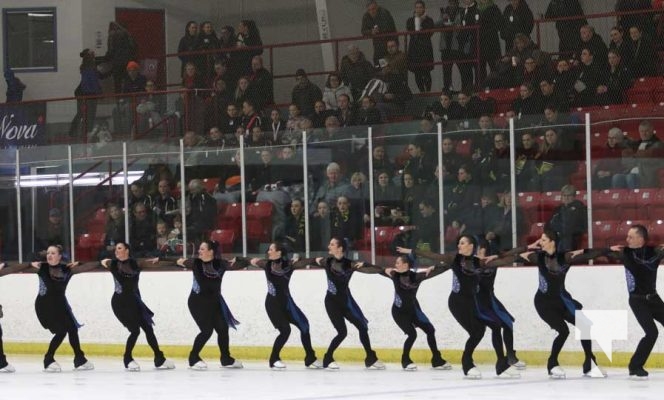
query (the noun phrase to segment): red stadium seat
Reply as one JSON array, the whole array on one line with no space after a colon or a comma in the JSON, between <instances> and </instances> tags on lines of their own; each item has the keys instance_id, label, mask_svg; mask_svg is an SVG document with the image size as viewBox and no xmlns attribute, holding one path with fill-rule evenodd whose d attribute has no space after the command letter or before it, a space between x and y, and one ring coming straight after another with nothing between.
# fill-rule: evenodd
<instances>
[{"instance_id":1,"label":"red stadium seat","mask_svg":"<svg viewBox=\"0 0 664 400\"><path fill-rule=\"evenodd\" d=\"M461 155L466 157L470 157L471 141L466 139L465 139L463 140L459 140L456 144L456 152Z\"/></svg>"},{"instance_id":2,"label":"red stadium seat","mask_svg":"<svg viewBox=\"0 0 664 400\"><path fill-rule=\"evenodd\" d=\"M650 213L651 211L651 204L653 204L659 191L658 189L634 189L631 194L631 198L630 201L632 202L634 210L634 217L637 219L646 220L652 217Z\"/></svg>"},{"instance_id":3,"label":"red stadium seat","mask_svg":"<svg viewBox=\"0 0 664 400\"><path fill-rule=\"evenodd\" d=\"M218 219L218 227L224 229L231 229L235 231L239 235L242 226L241 222L242 214L242 203L231 203L226 206L223 214Z\"/></svg>"},{"instance_id":4,"label":"red stadium seat","mask_svg":"<svg viewBox=\"0 0 664 400\"><path fill-rule=\"evenodd\" d=\"M613 242L615 238L616 234L616 228L619 223L615 221L595 221L594 224L593 229L594 247L601 247L609 245L615 244L618 242Z\"/></svg>"},{"instance_id":5,"label":"red stadium seat","mask_svg":"<svg viewBox=\"0 0 664 400\"><path fill-rule=\"evenodd\" d=\"M202 180L202 181L205 188L208 193L213 194L218 184L219 184L220 178L206 178Z\"/></svg>"},{"instance_id":6,"label":"red stadium seat","mask_svg":"<svg viewBox=\"0 0 664 400\"><path fill-rule=\"evenodd\" d=\"M536 223L531 225L530 230L526 237L526 242L527 245L532 243L540 238L544 230L544 227L545 223L541 222Z\"/></svg>"},{"instance_id":7,"label":"red stadium seat","mask_svg":"<svg viewBox=\"0 0 664 400\"><path fill-rule=\"evenodd\" d=\"M235 231L231 229L218 229L211 232L210 239L213 241L218 243L220 247L220 251L225 253L232 252L235 239Z\"/></svg>"}]
</instances>

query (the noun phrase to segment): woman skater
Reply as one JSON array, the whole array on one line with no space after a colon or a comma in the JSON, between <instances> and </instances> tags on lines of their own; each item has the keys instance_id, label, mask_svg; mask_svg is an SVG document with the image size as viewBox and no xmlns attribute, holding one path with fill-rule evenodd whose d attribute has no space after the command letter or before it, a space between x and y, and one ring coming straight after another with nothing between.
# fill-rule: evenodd
<instances>
[{"instance_id":1,"label":"woman skater","mask_svg":"<svg viewBox=\"0 0 664 400\"><path fill-rule=\"evenodd\" d=\"M287 252L283 245L273 242L269 247L267 253L267 260L253 258L250 262L254 266L264 269L268 286L268 292L266 296L265 305L268 316L279 334L275 340L269 360L270 368L277 370L284 370L287 366L280 360L280 352L290 336L291 329L290 324L294 325L301 331L301 339L305 352L305 366L316 370L323 367L317 360L314 349L312 348L309 330L309 323L306 317L294 302L290 294L289 287L290 279L295 269L304 267L304 265L295 267L287 258Z\"/></svg>"},{"instance_id":2,"label":"woman skater","mask_svg":"<svg viewBox=\"0 0 664 400\"><path fill-rule=\"evenodd\" d=\"M127 243L121 241L115 244L115 259L105 259L101 261L102 266L109 270L113 276L115 284L115 289L111 301L113 311L118 320L129 330L130 334L127 339L123 361L126 369L130 371L140 371L140 365L133 359L132 352L142 328L145 333L147 341L154 353L154 364L156 369L175 369L174 363L166 358L160 348L153 329L153 313L142 301L138 285L141 270L147 267L157 266L158 258L138 260L129 257L130 248Z\"/></svg>"},{"instance_id":3,"label":"woman skater","mask_svg":"<svg viewBox=\"0 0 664 400\"><path fill-rule=\"evenodd\" d=\"M577 250L569 252L560 252L556 249L559 238L556 232L547 228L536 242L528 247L537 249L533 251L527 251L520 254L522 258L538 266L539 274L539 287L534 299L535 307L538 314L548 325L558 333L553 342L550 356L547 363L547 369L550 377L554 379L563 379L567 376L565 372L559 365L558 356L569 334L569 329L566 323L575 324L575 312L582 309L582 304L575 300L565 288L565 279L571 265L582 263L601 255L606 251L594 250ZM606 377L605 373L597 366L595 358L592 352L592 340L580 340L585 354L583 366L583 374L587 377Z\"/></svg>"},{"instance_id":4,"label":"woman skater","mask_svg":"<svg viewBox=\"0 0 664 400\"><path fill-rule=\"evenodd\" d=\"M10 364L7 361L3 346L2 337L2 327L0 324L0 372L10 373L15 372L15 368ZM26 267L22 265L8 266L4 262L0 264L0 277L9 274L21 271ZM2 312L2 307L0 304L0 319L3 315Z\"/></svg>"},{"instance_id":5,"label":"woman skater","mask_svg":"<svg viewBox=\"0 0 664 400\"><path fill-rule=\"evenodd\" d=\"M221 293L221 286L224 273L229 270L236 270L246 267L233 260L229 261L215 257L217 250L217 243L205 239L200 245L198 251L198 258L186 260L180 257L176 265L193 270L193 283L191 292L188 299L188 307L193 318L200 330L194 341L189 357L189 364L191 369L200 371L207 370L207 365L200 357L200 352L212 335L213 331L217 331L217 341L221 356L220 358L221 366L227 368L243 368L242 362L233 358L230 353L229 346L229 327L235 329L238 322L231 313Z\"/></svg>"},{"instance_id":6,"label":"woman skater","mask_svg":"<svg viewBox=\"0 0 664 400\"><path fill-rule=\"evenodd\" d=\"M446 269L430 267L416 272L412 268L410 257L402 255L396 258L394 267L384 269L366 264L362 264L358 270L364 272L365 269L371 269L392 280L395 290L395 296L391 311L394 321L407 336L403 346L403 350L401 362L404 370L409 371L417 371L417 366L410 357L410 352L417 336L416 328L420 328L427 336L427 341L432 354L431 364L433 369L449 370L453 367L443 359L437 345L434 327L422 310L416 296L420 285L424 280L432 278L442 273Z\"/></svg>"},{"instance_id":7,"label":"woman skater","mask_svg":"<svg viewBox=\"0 0 664 400\"><path fill-rule=\"evenodd\" d=\"M68 283L74 274L85 272L96 268L98 263L87 263L83 266L78 266L78 261L68 265L62 262L62 247L53 245L47 248L46 257L47 262L34 262L30 264L39 277L39 291L35 303L36 314L42 326L54 334L44 358L44 372L61 372L61 368L54 358L56 351L66 336L68 336L70 344L74 352L74 366L76 370L94 370L94 365L86 359L80 345L78 329L81 325L76 320L70 307L65 294Z\"/></svg>"},{"instance_id":8,"label":"woman skater","mask_svg":"<svg viewBox=\"0 0 664 400\"><path fill-rule=\"evenodd\" d=\"M346 244L342 239L335 237L330 240L328 247L330 257L324 258L320 257L315 259L315 264L325 269L328 283L328 287L325 299L325 307L328 315L337 333L331 342L324 357L323 367L332 370L336 370L340 368L334 360L334 352L347 336L347 329L345 321L346 319L358 329L361 342L366 354L365 363L365 368L377 369L381 370L385 368L384 364L378 359L376 353L371 347L368 331L367 321L362 312L350 293L349 282L353 272L357 270L353 264L359 265L345 257ZM295 264L299 266L312 264L312 260L302 260Z\"/></svg>"},{"instance_id":9,"label":"woman skater","mask_svg":"<svg viewBox=\"0 0 664 400\"><path fill-rule=\"evenodd\" d=\"M446 270L451 269L453 273L452 291L448 300L449 309L457 321L468 333L469 337L465 345L462 357L462 366L465 377L469 379L481 379L481 372L473 363L473 352L483 337L487 326L486 322L479 314L477 294L479 290L479 277L485 268L496 266L487 259L481 259L475 255L478 247L476 239L469 235L461 235L457 241L457 253L447 253L443 255L426 251L418 250L414 251L416 255L439 262L436 268ZM492 335L492 342L497 358L495 369L498 377L503 378L519 378L521 374L508 364L507 358L504 354L502 337L498 329L496 334ZM397 251L403 254L411 254L411 249L397 247Z\"/></svg>"}]
</instances>

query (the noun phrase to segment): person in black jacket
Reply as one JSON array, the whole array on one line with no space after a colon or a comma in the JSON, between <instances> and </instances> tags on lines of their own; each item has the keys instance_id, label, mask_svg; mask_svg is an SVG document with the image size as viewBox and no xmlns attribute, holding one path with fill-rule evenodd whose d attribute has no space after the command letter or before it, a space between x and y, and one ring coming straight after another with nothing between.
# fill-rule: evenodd
<instances>
[{"instance_id":1,"label":"person in black jacket","mask_svg":"<svg viewBox=\"0 0 664 400\"><path fill-rule=\"evenodd\" d=\"M505 42L505 49L512 49L514 37L517 33L521 33L529 37L534 27L534 20L532 12L525 0L510 0L510 4L507 5L503 13L503 30L501 30L501 36Z\"/></svg>"},{"instance_id":2,"label":"person in black jacket","mask_svg":"<svg viewBox=\"0 0 664 400\"><path fill-rule=\"evenodd\" d=\"M477 77L477 81L480 85L484 81L487 75L486 67L488 65L490 72L496 72L498 62L501 57L500 36L500 32L503 28L504 22L499 7L494 4L492 0L478 0L477 5L480 13L479 17L480 53L480 63Z\"/></svg>"},{"instance_id":3,"label":"person in black jacket","mask_svg":"<svg viewBox=\"0 0 664 400\"><path fill-rule=\"evenodd\" d=\"M577 18L579 19L555 21L555 24L559 39L559 53L572 53L579 47L579 31L581 27L587 24L586 18ZM551 0L546 10L545 17L548 18L579 17L584 15L583 10L578 0Z\"/></svg>"},{"instance_id":4,"label":"person in black jacket","mask_svg":"<svg viewBox=\"0 0 664 400\"><path fill-rule=\"evenodd\" d=\"M414 6L414 16L407 19L406 28L408 31L413 32L410 36L407 48L408 64L408 68L414 75L416 83L420 92L430 92L432 83L431 72L433 65L417 65L425 63L433 63L433 47L431 41L432 33L415 33L419 31L434 29L434 24L433 19L427 15L425 5L423 1L417 0Z\"/></svg>"},{"instance_id":5,"label":"person in black jacket","mask_svg":"<svg viewBox=\"0 0 664 400\"><path fill-rule=\"evenodd\" d=\"M198 24L194 21L188 21L185 28L185 34L180 40L178 46L178 53L182 53L195 51L197 49L198 41ZM183 76L186 64L191 63L196 64L196 58L197 56L189 54L181 54L178 56L181 61L181 69L180 76Z\"/></svg>"},{"instance_id":6,"label":"person in black jacket","mask_svg":"<svg viewBox=\"0 0 664 400\"><path fill-rule=\"evenodd\" d=\"M566 185L561 188L561 205L554 209L551 219L547 222L547 226L557 232L560 238L558 248L563 251L568 251L580 247L582 235L587 232L587 206L580 201L576 199L576 188L572 185Z\"/></svg>"},{"instance_id":7,"label":"person in black jacket","mask_svg":"<svg viewBox=\"0 0 664 400\"><path fill-rule=\"evenodd\" d=\"M387 9L379 7L376 0L372 0L367 3L366 11L362 18L361 31L362 35L373 37L373 44L374 52L373 59L374 65L378 65L380 59L384 57L387 52L387 41L395 37L376 37L374 36L392 32L396 32L396 27L393 17Z\"/></svg>"},{"instance_id":8,"label":"person in black jacket","mask_svg":"<svg viewBox=\"0 0 664 400\"><path fill-rule=\"evenodd\" d=\"M635 78L638 78L646 76L656 76L657 70L657 53L656 53L651 39L643 34L643 30L637 26L633 26L629 28L629 33L631 40L630 46L632 51L632 56L631 60L627 60L629 68Z\"/></svg>"}]
</instances>

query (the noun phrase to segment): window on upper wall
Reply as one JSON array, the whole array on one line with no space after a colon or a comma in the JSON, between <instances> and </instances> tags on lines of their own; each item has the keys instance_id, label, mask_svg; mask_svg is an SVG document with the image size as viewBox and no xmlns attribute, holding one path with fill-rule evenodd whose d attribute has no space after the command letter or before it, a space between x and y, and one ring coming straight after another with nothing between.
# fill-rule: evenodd
<instances>
[{"instance_id":1,"label":"window on upper wall","mask_svg":"<svg viewBox=\"0 0 664 400\"><path fill-rule=\"evenodd\" d=\"M16 71L26 72L35 71L57 71L56 8L30 8L14 9L4 8L3 13L4 65Z\"/></svg>"}]
</instances>

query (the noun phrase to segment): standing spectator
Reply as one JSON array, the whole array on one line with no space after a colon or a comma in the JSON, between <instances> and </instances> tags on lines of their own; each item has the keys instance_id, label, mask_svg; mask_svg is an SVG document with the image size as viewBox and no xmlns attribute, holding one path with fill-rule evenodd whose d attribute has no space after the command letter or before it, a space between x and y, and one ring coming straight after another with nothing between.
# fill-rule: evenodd
<instances>
[{"instance_id":1,"label":"standing spectator","mask_svg":"<svg viewBox=\"0 0 664 400\"><path fill-rule=\"evenodd\" d=\"M494 4L493 0L478 0L477 5L480 14L479 21L480 62L477 80L479 84L483 83L487 75L486 67L488 65L490 73L497 72L497 63L501 57L500 36L500 32L503 28L503 22L502 15L498 6Z\"/></svg>"},{"instance_id":2,"label":"standing spectator","mask_svg":"<svg viewBox=\"0 0 664 400\"><path fill-rule=\"evenodd\" d=\"M441 58L443 71L443 91L452 91L452 72L453 66L460 58L458 37L459 29L451 29L441 32L439 48L441 54ZM449 0L447 7L440 7L441 19L436 23L436 27L455 27L461 25L461 11L459 7L459 0Z\"/></svg>"},{"instance_id":3,"label":"standing spectator","mask_svg":"<svg viewBox=\"0 0 664 400\"><path fill-rule=\"evenodd\" d=\"M321 201L325 201L329 204L335 204L338 197L347 195L349 190L348 184L342 175L340 166L335 162L330 162L326 168L326 181L321 184L314 197L312 205L316 205Z\"/></svg>"},{"instance_id":4,"label":"standing spectator","mask_svg":"<svg viewBox=\"0 0 664 400\"><path fill-rule=\"evenodd\" d=\"M615 174L611 185L615 188L621 188L626 187L630 189L643 188L654 188L659 186L657 170L664 167L664 144L654 133L654 128L652 122L648 120L643 120L638 126L640 140L629 147L623 153L623 164L629 169L629 173L625 174Z\"/></svg>"},{"instance_id":5,"label":"standing spectator","mask_svg":"<svg viewBox=\"0 0 664 400\"><path fill-rule=\"evenodd\" d=\"M559 251L570 251L574 249L582 248L581 243L582 236L587 232L587 209L586 205L576 198L576 188L572 185L566 185L561 188L561 205L554 209L551 219L547 223L547 227L557 232L560 239L559 245Z\"/></svg>"},{"instance_id":6,"label":"standing spectator","mask_svg":"<svg viewBox=\"0 0 664 400\"><path fill-rule=\"evenodd\" d=\"M198 44L198 24L194 21L190 21L186 24L184 36L180 40L178 46L178 53L184 53L196 51ZM190 63L196 64L197 60L197 56L192 54L179 54L179 58L181 61L181 71L180 75L183 76L187 64Z\"/></svg>"},{"instance_id":7,"label":"standing spectator","mask_svg":"<svg viewBox=\"0 0 664 400\"><path fill-rule=\"evenodd\" d=\"M503 29L501 32L501 36L505 42L505 49L512 49L513 45L513 41L516 34L521 33L529 37L532 31L534 24L533 14L525 0L509 0L509 3L504 10L503 15Z\"/></svg>"},{"instance_id":8,"label":"standing spectator","mask_svg":"<svg viewBox=\"0 0 664 400\"><path fill-rule=\"evenodd\" d=\"M338 110L339 106L339 96L344 95L348 97L349 101L352 101L352 94L350 88L343 83L341 76L337 73L332 73L328 75L323 94L323 100L327 110Z\"/></svg>"},{"instance_id":9,"label":"standing spectator","mask_svg":"<svg viewBox=\"0 0 664 400\"><path fill-rule=\"evenodd\" d=\"M205 21L200 24L201 30L199 34L196 46L196 51L205 51L205 54L200 54L200 63L198 66L201 75L206 82L213 76L214 64L218 56L217 50L220 48L220 44L212 24L210 21Z\"/></svg>"},{"instance_id":10,"label":"standing spectator","mask_svg":"<svg viewBox=\"0 0 664 400\"><path fill-rule=\"evenodd\" d=\"M331 236L346 239L350 242L350 249L356 240L361 239L363 234L363 214L356 208L352 208L349 199L345 196L339 196L336 201L336 207L332 210L330 215L331 225Z\"/></svg>"},{"instance_id":11,"label":"standing spectator","mask_svg":"<svg viewBox=\"0 0 664 400\"><path fill-rule=\"evenodd\" d=\"M406 101L412 98L412 93L408 85L408 62L405 53L398 49L398 41L390 39L387 44L387 53L383 59L384 61L382 68L377 72L376 76L388 85L382 97L378 97L378 108L384 111L384 115L391 115L385 111L394 109L398 112L403 111Z\"/></svg>"},{"instance_id":12,"label":"standing spectator","mask_svg":"<svg viewBox=\"0 0 664 400\"><path fill-rule=\"evenodd\" d=\"M316 209L314 214L311 218L310 239L311 240L310 244L311 250L320 251L325 249L331 237L331 230L330 209L329 205L326 201L322 200L316 204Z\"/></svg>"},{"instance_id":13,"label":"standing spectator","mask_svg":"<svg viewBox=\"0 0 664 400\"><path fill-rule=\"evenodd\" d=\"M274 84L272 75L268 70L264 68L262 56L257 55L252 58L251 63L251 73L249 76L249 85L247 89L247 98L254 103L259 111L264 109L268 105L274 104Z\"/></svg>"},{"instance_id":14,"label":"standing spectator","mask_svg":"<svg viewBox=\"0 0 664 400\"><path fill-rule=\"evenodd\" d=\"M294 252L305 252L305 228L304 207L302 199L293 199L290 205L290 214L286 219L285 238L292 248ZM313 236L317 234L312 232Z\"/></svg>"},{"instance_id":15,"label":"standing spectator","mask_svg":"<svg viewBox=\"0 0 664 400\"><path fill-rule=\"evenodd\" d=\"M248 74L251 72L251 62L254 56L263 54L263 48L255 48L263 45L258 28L254 20L243 20L238 24L236 42L236 47L244 50L231 53L231 64L236 72L236 76L240 76Z\"/></svg>"},{"instance_id":16,"label":"standing spectator","mask_svg":"<svg viewBox=\"0 0 664 400\"><path fill-rule=\"evenodd\" d=\"M222 27L219 34L219 45L222 50L227 49L231 49L236 46L236 42L235 29L231 26L227 25ZM230 61L231 55L230 53L222 52L219 56L220 59L226 62Z\"/></svg>"},{"instance_id":17,"label":"standing spectator","mask_svg":"<svg viewBox=\"0 0 664 400\"><path fill-rule=\"evenodd\" d=\"M69 130L69 137L79 136L79 125L83 117L83 128L86 134L94 127L96 115L97 103L97 99L80 99L79 96L89 96L100 95L102 91L101 85L99 79L99 74L96 67L94 50L86 49L79 54L82 60L79 70L80 70L81 80L74 93L77 98L77 112L72 121Z\"/></svg>"},{"instance_id":18,"label":"standing spectator","mask_svg":"<svg viewBox=\"0 0 664 400\"><path fill-rule=\"evenodd\" d=\"M546 10L545 17L551 19L555 18L578 17L577 19L555 21L555 24L559 39L559 51L563 58L574 52L580 46L578 33L581 27L587 24L587 20L581 17L585 14L578 0L551 0Z\"/></svg>"},{"instance_id":19,"label":"standing spectator","mask_svg":"<svg viewBox=\"0 0 664 400\"><path fill-rule=\"evenodd\" d=\"M344 56L341 61L340 74L342 80L350 87L352 95L350 99L359 99L363 89L372 78L375 72L374 67L370 62L366 60L365 56L354 43L348 46L348 54Z\"/></svg>"},{"instance_id":20,"label":"standing spectator","mask_svg":"<svg viewBox=\"0 0 664 400\"><path fill-rule=\"evenodd\" d=\"M135 257L149 257L154 254L157 249L156 244L156 226L154 221L149 212L149 208L144 204L139 202L134 204L132 208L133 209L132 218L130 222L130 241L132 244L132 250Z\"/></svg>"},{"instance_id":21,"label":"standing spectator","mask_svg":"<svg viewBox=\"0 0 664 400\"><path fill-rule=\"evenodd\" d=\"M120 93L123 82L126 77L125 69L128 62L137 60L137 46L136 42L129 32L122 26L115 22L110 22L108 30L107 52L103 59L112 64L111 72L113 76L115 93Z\"/></svg>"},{"instance_id":22,"label":"standing spectator","mask_svg":"<svg viewBox=\"0 0 664 400\"><path fill-rule=\"evenodd\" d=\"M163 220L165 222L171 227L173 226L173 219L179 210L177 201L171 194L171 187L170 180L159 180L158 187L158 195L154 198L153 211L155 215L159 220ZM214 129L219 130L216 128L212 128Z\"/></svg>"},{"instance_id":23,"label":"standing spectator","mask_svg":"<svg viewBox=\"0 0 664 400\"><path fill-rule=\"evenodd\" d=\"M389 11L381 7L379 7L376 0L369 0L367 4L366 11L362 19L361 31L362 35L373 37L373 46L374 50L373 61L374 65L378 65L380 60L387 52L387 41L394 38L385 36L379 37L375 36L396 31L396 26L394 20Z\"/></svg>"},{"instance_id":24,"label":"standing spectator","mask_svg":"<svg viewBox=\"0 0 664 400\"><path fill-rule=\"evenodd\" d=\"M48 247L62 244L67 249L69 249L69 232L63 220L62 213L59 208L51 208L48 212L48 219L46 224L40 226L40 229L36 231L35 244L35 249L38 253L39 257L45 259Z\"/></svg>"},{"instance_id":25,"label":"standing spectator","mask_svg":"<svg viewBox=\"0 0 664 400\"><path fill-rule=\"evenodd\" d=\"M629 33L631 40L632 59L628 61L628 67L634 78L640 78L646 76L656 76L657 72L657 63L658 57L653 44L649 37L645 36L642 29L637 26L633 26L629 28Z\"/></svg>"},{"instance_id":26,"label":"standing spectator","mask_svg":"<svg viewBox=\"0 0 664 400\"><path fill-rule=\"evenodd\" d=\"M621 15L617 16L617 25L621 26L625 31L629 30L632 26L636 26L645 31L650 35L654 34L653 14L646 12L653 9L651 0L617 0L615 6L615 12L626 12L642 10L646 11L642 14Z\"/></svg>"},{"instance_id":27,"label":"standing spectator","mask_svg":"<svg viewBox=\"0 0 664 400\"><path fill-rule=\"evenodd\" d=\"M297 105L301 113L306 116L313 114L314 110L314 105L316 101L322 100L322 92L318 86L310 82L304 69L299 68L296 72L295 80L297 81L292 91L292 103Z\"/></svg>"},{"instance_id":28,"label":"standing spectator","mask_svg":"<svg viewBox=\"0 0 664 400\"><path fill-rule=\"evenodd\" d=\"M23 97L23 91L25 90L26 86L14 73L9 66L5 63L5 67L4 76L7 84L6 99L6 103L18 102L22 101Z\"/></svg>"},{"instance_id":29,"label":"standing spectator","mask_svg":"<svg viewBox=\"0 0 664 400\"><path fill-rule=\"evenodd\" d=\"M116 243L123 242L126 240L125 235L124 211L116 204L108 204L106 208L107 212L107 216L105 228L104 248L101 251L99 255L99 259L107 258L113 255Z\"/></svg>"},{"instance_id":30,"label":"standing spectator","mask_svg":"<svg viewBox=\"0 0 664 400\"><path fill-rule=\"evenodd\" d=\"M463 29L458 33L459 49L460 55L464 61L459 67L461 75L462 88L467 88L473 86L475 82L473 71L476 71L476 65L472 60L477 57L477 46L478 32L473 29ZM461 26L468 27L479 23L480 15L478 7L474 0L464 0L464 6L461 15Z\"/></svg>"},{"instance_id":31,"label":"standing spectator","mask_svg":"<svg viewBox=\"0 0 664 400\"><path fill-rule=\"evenodd\" d=\"M189 208L187 218L187 231L189 240L201 240L214 227L216 220L217 207L215 198L207 192L203 183L200 179L194 179L189 182Z\"/></svg>"},{"instance_id":32,"label":"standing spectator","mask_svg":"<svg viewBox=\"0 0 664 400\"><path fill-rule=\"evenodd\" d=\"M422 34L411 34L407 48L408 61L409 69L414 75L416 83L420 92L430 92L432 83L431 72L433 65L416 65L419 64L429 64L433 63L433 49L431 41L432 33L424 33ZM409 32L414 32L433 29L434 25L433 19L427 15L425 5L423 1L417 0L414 6L414 16L407 19L406 28Z\"/></svg>"}]
</instances>

